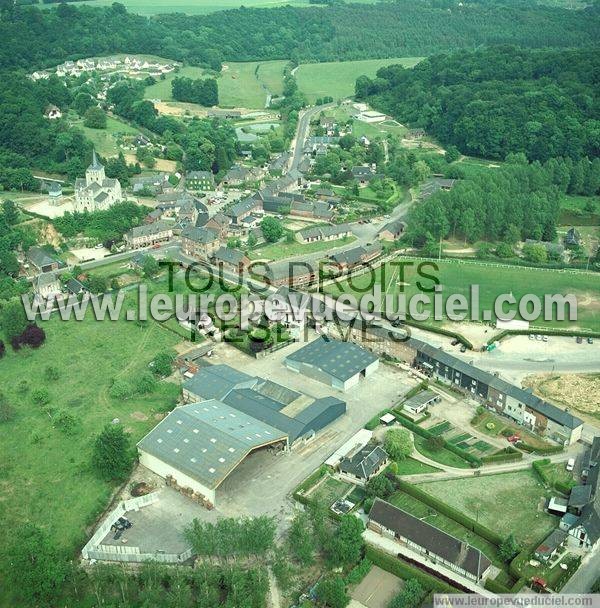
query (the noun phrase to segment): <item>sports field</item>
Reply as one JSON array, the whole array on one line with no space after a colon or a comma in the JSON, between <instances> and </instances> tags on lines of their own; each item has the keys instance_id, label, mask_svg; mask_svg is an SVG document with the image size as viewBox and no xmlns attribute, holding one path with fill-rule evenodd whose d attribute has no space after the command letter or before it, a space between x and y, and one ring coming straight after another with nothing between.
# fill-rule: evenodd
<instances>
[{"instance_id":1,"label":"sports field","mask_svg":"<svg viewBox=\"0 0 600 608\"><path fill-rule=\"evenodd\" d=\"M414 67L422 58L409 57L405 58L382 59L336 62L301 64L295 74L299 88L307 97L309 102L313 103L318 98L325 96L332 96L335 100L354 95L355 82L358 77L362 75L373 77L379 68L393 64L401 64L407 67Z\"/></svg>"},{"instance_id":2,"label":"sports field","mask_svg":"<svg viewBox=\"0 0 600 608\"><path fill-rule=\"evenodd\" d=\"M545 294L573 294L578 299L578 321L539 320L531 324L540 327L546 326L572 330L580 327L600 332L600 303L597 298L600 291L600 275L593 273L541 269L513 266L505 266L466 261L430 261L399 258L405 265L403 278L398 267L387 264L352 280L351 284L344 282L326 287L325 291L330 294L353 293L356 297L373 292L375 285L380 285L383 293L392 296L404 293L407 299L433 286L433 281L418 274L417 267L423 263L422 273L436 276L443 287L442 298L444 302L448 295L460 294L469 298L471 285L479 285L479 303L480 319L483 310L493 310L494 301L500 294L512 294L517 302L526 294L534 294L543 300ZM433 311L433 306L424 306L424 310ZM434 323L432 314L429 323Z\"/></svg>"}]
</instances>

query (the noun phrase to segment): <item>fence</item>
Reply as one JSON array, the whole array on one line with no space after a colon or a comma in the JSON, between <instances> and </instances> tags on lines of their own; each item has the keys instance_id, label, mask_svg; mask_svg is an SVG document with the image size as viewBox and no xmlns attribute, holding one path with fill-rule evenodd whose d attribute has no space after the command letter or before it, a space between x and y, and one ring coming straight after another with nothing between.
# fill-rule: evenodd
<instances>
[{"instance_id":1,"label":"fence","mask_svg":"<svg viewBox=\"0 0 600 608\"><path fill-rule=\"evenodd\" d=\"M159 492L155 492L120 502L108 515L82 550L83 559L94 559L104 561L139 562L152 560L164 563L180 563L192 557L192 552L190 548L181 554L155 553L142 553L138 547L122 545L109 545L101 544L103 539L110 531L115 521L129 511L136 511L159 501Z\"/></svg>"}]
</instances>

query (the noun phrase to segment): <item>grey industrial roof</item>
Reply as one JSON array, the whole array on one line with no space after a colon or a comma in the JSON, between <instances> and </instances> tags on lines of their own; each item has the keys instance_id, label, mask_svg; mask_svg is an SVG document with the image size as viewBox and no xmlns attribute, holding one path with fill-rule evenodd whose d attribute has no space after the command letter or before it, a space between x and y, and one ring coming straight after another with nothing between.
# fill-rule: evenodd
<instances>
[{"instance_id":1,"label":"grey industrial roof","mask_svg":"<svg viewBox=\"0 0 600 608\"><path fill-rule=\"evenodd\" d=\"M172 225L165 222L161 220L159 220L150 224L145 224L132 228L128 233L130 238L134 238L144 236L155 234L172 229Z\"/></svg>"},{"instance_id":2,"label":"grey industrial roof","mask_svg":"<svg viewBox=\"0 0 600 608\"><path fill-rule=\"evenodd\" d=\"M486 571L491 564L490 560L477 549L437 528L402 510L382 500L377 498L374 503L369 514L369 519L376 522L406 538L412 541L421 547L474 575L479 577Z\"/></svg>"},{"instance_id":3,"label":"grey industrial roof","mask_svg":"<svg viewBox=\"0 0 600 608\"><path fill-rule=\"evenodd\" d=\"M56 263L57 261L56 259L49 256L42 248L38 247L31 247L28 251L27 255L29 260L36 266L39 268Z\"/></svg>"},{"instance_id":4,"label":"grey industrial roof","mask_svg":"<svg viewBox=\"0 0 600 608\"><path fill-rule=\"evenodd\" d=\"M378 359L375 355L353 343L330 339L322 336L287 357L285 361L293 361L313 366L341 381L346 381L364 369Z\"/></svg>"},{"instance_id":5,"label":"grey industrial roof","mask_svg":"<svg viewBox=\"0 0 600 608\"><path fill-rule=\"evenodd\" d=\"M226 247L221 247L214 253L214 258L218 261L220 261L235 265L237 265L243 262L246 255L241 251L237 249Z\"/></svg>"},{"instance_id":6,"label":"grey industrial roof","mask_svg":"<svg viewBox=\"0 0 600 608\"><path fill-rule=\"evenodd\" d=\"M413 407L417 407L422 405L427 404L432 400L438 397L438 394L428 389L419 392L405 401L403 406Z\"/></svg>"},{"instance_id":7,"label":"grey industrial roof","mask_svg":"<svg viewBox=\"0 0 600 608\"><path fill-rule=\"evenodd\" d=\"M178 407L174 410L137 444L138 448L166 463L211 489L215 489L252 449L286 439L285 433L251 416L217 400L210 400Z\"/></svg>"},{"instance_id":8,"label":"grey industrial roof","mask_svg":"<svg viewBox=\"0 0 600 608\"><path fill-rule=\"evenodd\" d=\"M592 493L592 485L577 485L572 488L569 497L569 506L577 508L581 508L591 501Z\"/></svg>"},{"instance_id":9,"label":"grey industrial roof","mask_svg":"<svg viewBox=\"0 0 600 608\"><path fill-rule=\"evenodd\" d=\"M206 399L222 399L232 390L236 387L241 385L246 386L251 386L257 383L258 379L235 369L225 364L219 364L201 368L193 377L183 383L183 389L188 391L193 394Z\"/></svg>"},{"instance_id":10,"label":"grey industrial roof","mask_svg":"<svg viewBox=\"0 0 600 608\"><path fill-rule=\"evenodd\" d=\"M330 236L351 232L350 226L347 224L342 224L338 225L328 225L306 228L299 231L300 235L305 238L319 237L324 238Z\"/></svg>"}]
</instances>

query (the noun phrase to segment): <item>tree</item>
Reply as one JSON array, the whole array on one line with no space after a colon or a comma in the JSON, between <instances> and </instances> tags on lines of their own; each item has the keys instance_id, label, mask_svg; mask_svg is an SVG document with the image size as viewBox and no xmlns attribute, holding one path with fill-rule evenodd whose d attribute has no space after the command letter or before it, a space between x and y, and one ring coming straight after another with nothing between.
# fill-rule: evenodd
<instances>
[{"instance_id":1,"label":"tree","mask_svg":"<svg viewBox=\"0 0 600 608\"><path fill-rule=\"evenodd\" d=\"M540 243L532 243L523 245L522 251L524 258L531 262L538 263L545 263L548 259L548 255L546 247Z\"/></svg>"},{"instance_id":2,"label":"tree","mask_svg":"<svg viewBox=\"0 0 600 608\"><path fill-rule=\"evenodd\" d=\"M257 243L257 239L256 235L252 232L248 235L247 244L247 248L251 248L255 247Z\"/></svg>"},{"instance_id":3,"label":"tree","mask_svg":"<svg viewBox=\"0 0 600 608\"><path fill-rule=\"evenodd\" d=\"M121 379L116 379L112 385L109 390L109 397L120 400L125 400L129 398L134 394L134 390L132 386L128 381Z\"/></svg>"},{"instance_id":4,"label":"tree","mask_svg":"<svg viewBox=\"0 0 600 608\"><path fill-rule=\"evenodd\" d=\"M156 380L154 376L149 372L142 372L138 377L135 384L135 388L137 393L142 394L147 394L153 392L156 387Z\"/></svg>"},{"instance_id":5,"label":"tree","mask_svg":"<svg viewBox=\"0 0 600 608\"><path fill-rule=\"evenodd\" d=\"M4 357L6 350L6 348L4 343L1 339L0 342L0 359Z\"/></svg>"},{"instance_id":6,"label":"tree","mask_svg":"<svg viewBox=\"0 0 600 608\"><path fill-rule=\"evenodd\" d=\"M433 451L437 451L441 450L444 446L444 439L438 436L432 436L427 438L425 444L428 449Z\"/></svg>"},{"instance_id":7,"label":"tree","mask_svg":"<svg viewBox=\"0 0 600 608\"><path fill-rule=\"evenodd\" d=\"M384 446L386 451L392 459L397 461L402 460L409 456L413 450L413 441L411 433L408 429L389 429L385 435Z\"/></svg>"},{"instance_id":8,"label":"tree","mask_svg":"<svg viewBox=\"0 0 600 608\"><path fill-rule=\"evenodd\" d=\"M283 235L284 230L282 225L280 221L273 217L267 216L261 222L261 227L263 234L265 238L268 242L275 242L279 240Z\"/></svg>"},{"instance_id":9,"label":"tree","mask_svg":"<svg viewBox=\"0 0 600 608\"><path fill-rule=\"evenodd\" d=\"M145 277L151 278L157 275L160 269L158 262L152 255L146 255L143 262L142 267L143 273Z\"/></svg>"},{"instance_id":10,"label":"tree","mask_svg":"<svg viewBox=\"0 0 600 608\"><path fill-rule=\"evenodd\" d=\"M393 598L389 605L389 608L417 608L422 602L426 592L422 587L418 580L414 579L408 579L405 583L400 593Z\"/></svg>"},{"instance_id":11,"label":"tree","mask_svg":"<svg viewBox=\"0 0 600 608\"><path fill-rule=\"evenodd\" d=\"M152 362L152 365L151 365L153 373L159 376L163 377L170 376L172 369L172 364L174 357L171 353L167 352L162 352L157 355Z\"/></svg>"},{"instance_id":12,"label":"tree","mask_svg":"<svg viewBox=\"0 0 600 608\"><path fill-rule=\"evenodd\" d=\"M15 202L9 199L5 199L2 204L2 216L6 224L9 226L16 224L19 218L19 211L17 206Z\"/></svg>"},{"instance_id":13,"label":"tree","mask_svg":"<svg viewBox=\"0 0 600 608\"><path fill-rule=\"evenodd\" d=\"M288 535L290 549L294 557L304 566L311 564L314 560L314 555L316 548L315 540L312 532L308 515L302 512L297 514L292 521Z\"/></svg>"},{"instance_id":14,"label":"tree","mask_svg":"<svg viewBox=\"0 0 600 608\"><path fill-rule=\"evenodd\" d=\"M330 557L334 564L339 565L348 565L355 564L360 558L363 545L362 533L364 529L362 521L353 515L347 514L342 516L339 526L335 532L332 539L330 549Z\"/></svg>"},{"instance_id":15,"label":"tree","mask_svg":"<svg viewBox=\"0 0 600 608\"><path fill-rule=\"evenodd\" d=\"M101 294L106 292L107 286L107 281L105 278L98 275L89 275L85 283L88 290L93 294Z\"/></svg>"},{"instance_id":16,"label":"tree","mask_svg":"<svg viewBox=\"0 0 600 608\"><path fill-rule=\"evenodd\" d=\"M0 327L9 340L22 334L27 326L28 322L22 303L17 300L13 300L6 303L0 314Z\"/></svg>"},{"instance_id":17,"label":"tree","mask_svg":"<svg viewBox=\"0 0 600 608\"><path fill-rule=\"evenodd\" d=\"M383 473L370 479L366 485L366 492L368 497L377 497L385 499L391 495L394 491L394 486L390 479L387 478Z\"/></svg>"},{"instance_id":18,"label":"tree","mask_svg":"<svg viewBox=\"0 0 600 608\"><path fill-rule=\"evenodd\" d=\"M10 567L6 572L8 586L29 605L53 605L63 586L67 573L67 565L61 557L56 546L51 542L46 533L30 522L12 529L5 558Z\"/></svg>"},{"instance_id":19,"label":"tree","mask_svg":"<svg viewBox=\"0 0 600 608\"><path fill-rule=\"evenodd\" d=\"M344 608L348 605L350 598L346 592L346 589L344 581L342 577L338 575L333 575L321 581L315 590L317 599L329 608Z\"/></svg>"},{"instance_id":20,"label":"tree","mask_svg":"<svg viewBox=\"0 0 600 608\"><path fill-rule=\"evenodd\" d=\"M84 126L89 128L98 129L105 129L107 125L107 120L105 112L101 108L94 106L87 109L84 116Z\"/></svg>"},{"instance_id":21,"label":"tree","mask_svg":"<svg viewBox=\"0 0 600 608\"><path fill-rule=\"evenodd\" d=\"M503 561L508 562L512 560L518 552L519 552L520 548L513 535L511 534L503 540L499 547L498 553L500 557Z\"/></svg>"},{"instance_id":22,"label":"tree","mask_svg":"<svg viewBox=\"0 0 600 608\"><path fill-rule=\"evenodd\" d=\"M130 473L133 462L133 456L131 452L129 435L125 433L122 426L118 424L107 424L96 439L93 447L92 460L92 466L98 475L106 481L124 481Z\"/></svg>"},{"instance_id":23,"label":"tree","mask_svg":"<svg viewBox=\"0 0 600 608\"><path fill-rule=\"evenodd\" d=\"M510 244L505 242L503 243L499 243L496 249L496 255L501 258L511 258L514 254L513 250Z\"/></svg>"},{"instance_id":24,"label":"tree","mask_svg":"<svg viewBox=\"0 0 600 608\"><path fill-rule=\"evenodd\" d=\"M454 162L460 158L460 153L457 147L453 145L451 145L447 147L445 154L445 159L447 163L451 163Z\"/></svg>"},{"instance_id":25,"label":"tree","mask_svg":"<svg viewBox=\"0 0 600 608\"><path fill-rule=\"evenodd\" d=\"M38 348L44 343L46 336L45 331L41 328L34 324L29 324L19 338L21 343L31 346L33 348Z\"/></svg>"}]
</instances>

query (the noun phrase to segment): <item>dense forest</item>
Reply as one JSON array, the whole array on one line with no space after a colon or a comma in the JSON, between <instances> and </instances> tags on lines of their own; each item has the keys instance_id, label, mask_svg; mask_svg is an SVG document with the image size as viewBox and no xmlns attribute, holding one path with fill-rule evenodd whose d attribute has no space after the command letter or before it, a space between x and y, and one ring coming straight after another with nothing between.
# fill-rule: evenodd
<instances>
[{"instance_id":1,"label":"dense forest","mask_svg":"<svg viewBox=\"0 0 600 608\"><path fill-rule=\"evenodd\" d=\"M324 61L423 55L460 48L473 48L486 44L513 44L529 47L575 47L598 42L600 10L596 7L575 11L523 3L465 3L447 0L419 0L415 2L389 2L374 4L353 4L335 3L328 7L251 9L243 8L199 16L176 14L147 18L131 14L118 2L107 8L61 4L56 9L42 10L33 6L15 6L11 0L0 0L0 67L40 68L57 64L67 59L121 52L154 54L198 65L207 65L218 70L222 60L253 60L286 59L309 61Z\"/></svg>"},{"instance_id":2,"label":"dense forest","mask_svg":"<svg viewBox=\"0 0 600 608\"><path fill-rule=\"evenodd\" d=\"M547 160L554 157L568 157L576 160L585 156L594 157L600 155L600 106L598 100L598 83L600 79L600 49L592 48L566 51L517 49L513 47L494 47L474 52L458 51L450 55L437 55L426 60L409 70L397 65L380 69L373 80L363 76L356 81L356 93L359 98L367 99L378 108L415 127L422 127L446 145L453 144L464 153L489 158L503 159L508 152L524 152L530 160Z\"/></svg>"},{"instance_id":3,"label":"dense forest","mask_svg":"<svg viewBox=\"0 0 600 608\"><path fill-rule=\"evenodd\" d=\"M461 238L472 243L479 240L503 241L511 245L526 239L553 241L555 237L561 195L567 193L583 193L587 190L597 192L600 187L600 158L590 162L587 158L575 163L568 159L552 159L543 164L536 161L529 163L522 153L507 156L507 162L501 167L466 180L459 180L451 191L435 193L412 209L408 220L407 238L410 243L418 247L424 247L429 240L436 244L440 238Z\"/></svg>"}]
</instances>

